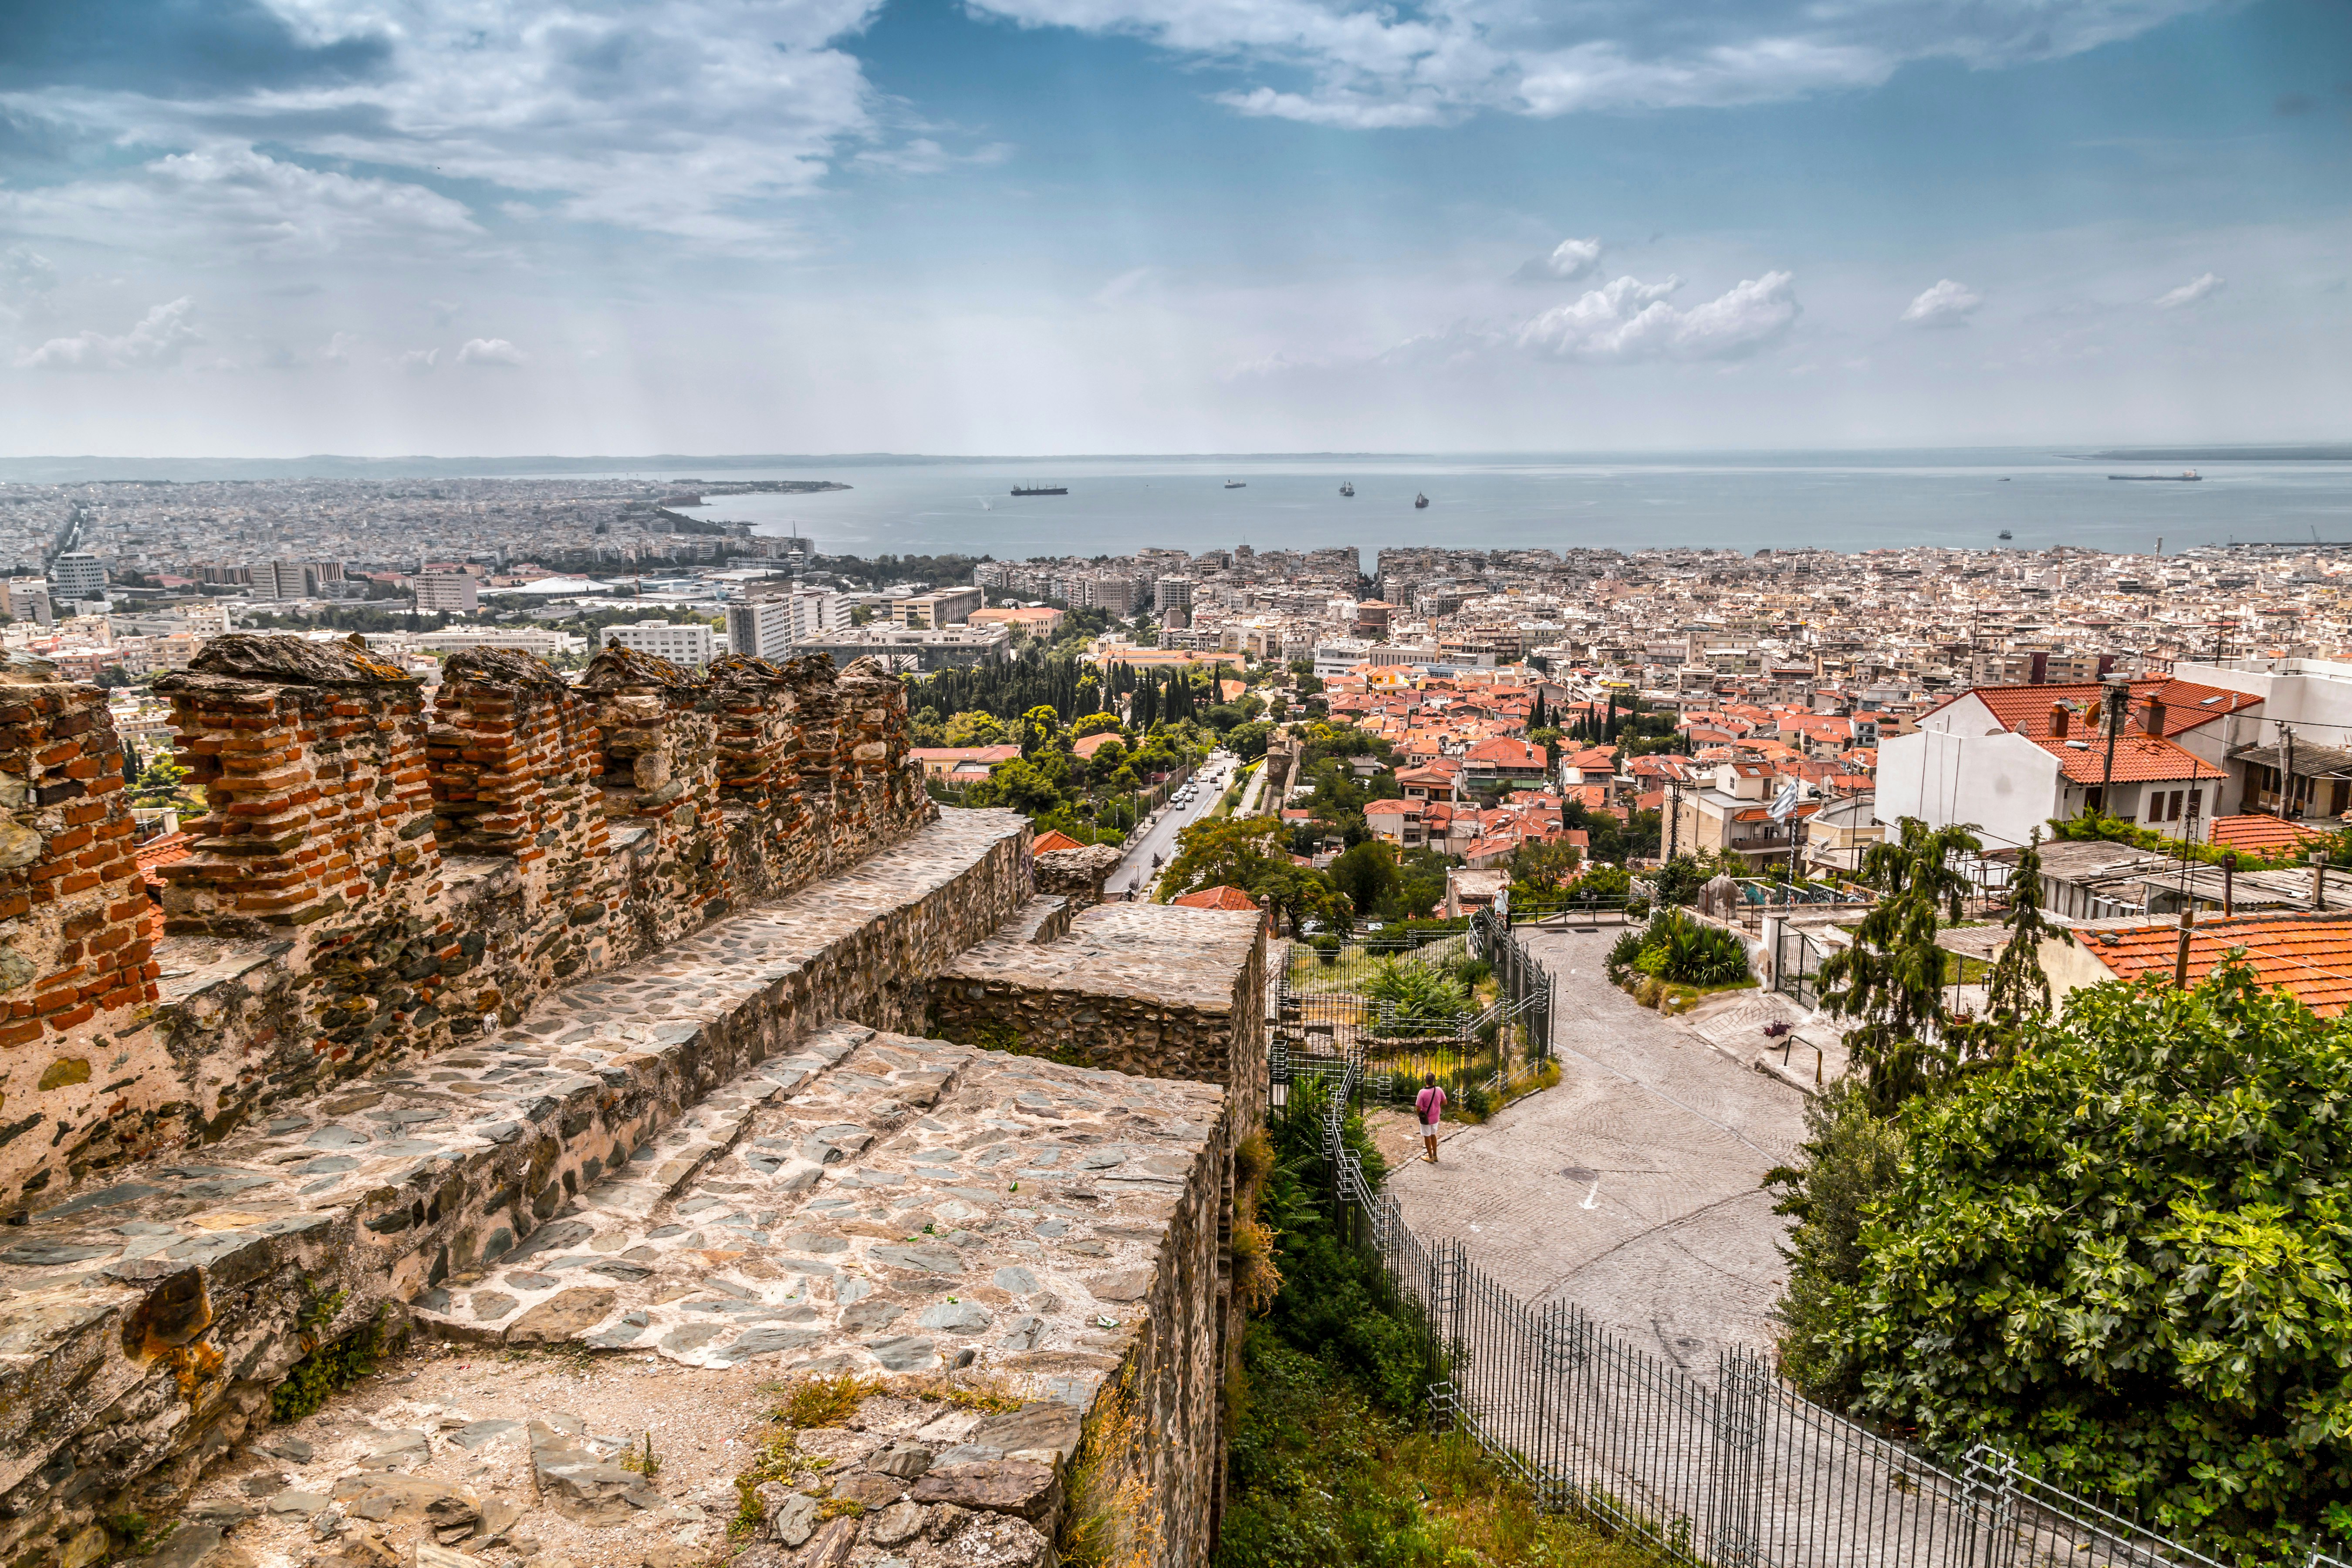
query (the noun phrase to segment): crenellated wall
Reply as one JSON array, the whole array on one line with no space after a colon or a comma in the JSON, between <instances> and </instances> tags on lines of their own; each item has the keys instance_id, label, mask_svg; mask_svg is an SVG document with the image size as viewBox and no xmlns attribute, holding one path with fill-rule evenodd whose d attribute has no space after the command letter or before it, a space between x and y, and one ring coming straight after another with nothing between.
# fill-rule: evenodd
<instances>
[{"instance_id":1,"label":"crenellated wall","mask_svg":"<svg viewBox=\"0 0 2352 1568\"><path fill-rule=\"evenodd\" d=\"M436 1050L517 1023L535 995L667 944L752 900L772 899L901 840L937 816L907 759L905 701L899 683L869 666L724 658L701 676L627 649L604 649L574 686L530 656L489 650L453 655L430 704L415 679L351 645L237 635L214 640L188 669L155 683L172 703L180 754L208 797L188 858L163 868L163 937L151 954L139 928L149 909L132 858L119 754L101 694L23 659L0 671L0 991L12 1014L0 1045L0 1213L10 1213L122 1159L221 1136L274 1103L404 1053Z\"/></svg>"}]
</instances>

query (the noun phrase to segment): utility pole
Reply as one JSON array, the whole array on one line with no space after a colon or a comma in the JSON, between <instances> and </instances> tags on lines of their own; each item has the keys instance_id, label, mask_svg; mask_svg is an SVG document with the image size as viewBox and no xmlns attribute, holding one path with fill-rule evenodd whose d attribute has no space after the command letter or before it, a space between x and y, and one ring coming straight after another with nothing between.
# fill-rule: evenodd
<instances>
[{"instance_id":1,"label":"utility pole","mask_svg":"<svg viewBox=\"0 0 2352 1568\"><path fill-rule=\"evenodd\" d=\"M2287 819L2293 815L2294 778L2293 767L2294 754L2294 734L2291 726L2282 725L2283 765L2278 815L2283 821Z\"/></svg>"}]
</instances>

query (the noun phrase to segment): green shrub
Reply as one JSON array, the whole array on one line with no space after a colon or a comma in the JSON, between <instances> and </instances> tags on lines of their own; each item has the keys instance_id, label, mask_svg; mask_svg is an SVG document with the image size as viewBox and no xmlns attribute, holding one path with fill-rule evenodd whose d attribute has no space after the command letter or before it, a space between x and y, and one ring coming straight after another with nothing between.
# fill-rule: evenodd
<instances>
[{"instance_id":1,"label":"green shrub","mask_svg":"<svg viewBox=\"0 0 2352 1568\"><path fill-rule=\"evenodd\" d=\"M1451 1027L1457 1016L1471 1010L1470 995L1462 984L1441 968L1414 959L1390 958L1377 963L1363 987L1363 994L1374 1001L1391 1005L1394 1023L1401 1031L1416 1032L1436 1027Z\"/></svg>"},{"instance_id":2,"label":"green shrub","mask_svg":"<svg viewBox=\"0 0 2352 1568\"><path fill-rule=\"evenodd\" d=\"M1612 946L1606 966L1612 983L1622 984L1633 972L1675 984L1706 986L1736 984L1748 977L1747 944L1733 931L1704 923L1676 909L1666 908L1640 930L1625 931Z\"/></svg>"},{"instance_id":3,"label":"green shrub","mask_svg":"<svg viewBox=\"0 0 2352 1568\"><path fill-rule=\"evenodd\" d=\"M2074 993L2060 1023L2029 1026L2016 1057L1901 1108L1906 1151L1894 1192L1865 1208L1854 1284L1825 1296L1816 1343L1843 1359L1863 1414L1906 1428L1941 1455L1989 1443L2074 1492L2113 1494L2162 1531L2241 1562L2300 1562L2314 1549L2340 1555L2352 1542L2352 1437L2347 1437L2346 1367L2352 1364L2352 1024L2321 1019L2234 962L2189 991L2106 984Z\"/></svg>"},{"instance_id":4,"label":"green shrub","mask_svg":"<svg viewBox=\"0 0 2352 1568\"><path fill-rule=\"evenodd\" d=\"M337 1341L321 1343L316 1335L341 1307L346 1293L339 1290L325 1298L310 1293L310 1282L305 1280L306 1302L296 1321L307 1352L289 1368L286 1378L271 1391L272 1419L283 1423L299 1420L319 1409L331 1394L373 1373L384 1345L383 1310Z\"/></svg>"}]
</instances>

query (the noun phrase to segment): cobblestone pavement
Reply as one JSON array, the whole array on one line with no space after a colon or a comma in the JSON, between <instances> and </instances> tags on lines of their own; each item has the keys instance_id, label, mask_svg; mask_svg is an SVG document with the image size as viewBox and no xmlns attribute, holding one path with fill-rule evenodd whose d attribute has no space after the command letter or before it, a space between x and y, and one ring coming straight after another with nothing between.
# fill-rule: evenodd
<instances>
[{"instance_id":1,"label":"cobblestone pavement","mask_svg":"<svg viewBox=\"0 0 2352 1568\"><path fill-rule=\"evenodd\" d=\"M1759 1184L1766 1171L1789 1160L1802 1133L1802 1097L1797 1089L1729 1059L1687 1028L1636 1005L1601 973L1612 931L1529 933L1530 948L1558 979L1553 1040L1563 1070L1559 1086L1520 1101L1483 1126L1456 1129L1442 1142L1440 1164L1405 1163L1388 1181L1417 1234L1461 1237L1473 1260L1525 1300L1568 1299L1633 1342L1697 1371L1711 1371L1717 1348L1734 1342L1768 1345L1784 1267L1775 1247L1785 1225Z\"/></svg>"}]
</instances>

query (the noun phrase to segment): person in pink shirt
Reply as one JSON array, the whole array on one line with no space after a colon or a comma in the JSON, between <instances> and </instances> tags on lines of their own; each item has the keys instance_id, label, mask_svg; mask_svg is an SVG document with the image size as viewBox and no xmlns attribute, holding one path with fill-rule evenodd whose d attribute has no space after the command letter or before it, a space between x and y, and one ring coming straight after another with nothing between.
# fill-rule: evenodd
<instances>
[{"instance_id":1,"label":"person in pink shirt","mask_svg":"<svg viewBox=\"0 0 2352 1568\"><path fill-rule=\"evenodd\" d=\"M1444 1089L1438 1086L1433 1075L1425 1075L1423 1086L1415 1099L1416 1114L1424 1141L1426 1162L1436 1163L1438 1130L1447 1098Z\"/></svg>"}]
</instances>

